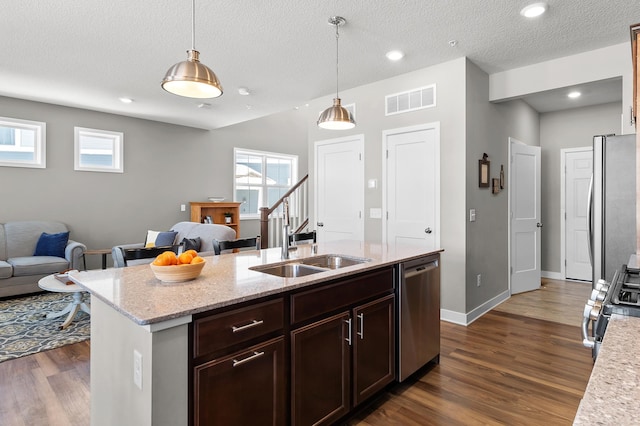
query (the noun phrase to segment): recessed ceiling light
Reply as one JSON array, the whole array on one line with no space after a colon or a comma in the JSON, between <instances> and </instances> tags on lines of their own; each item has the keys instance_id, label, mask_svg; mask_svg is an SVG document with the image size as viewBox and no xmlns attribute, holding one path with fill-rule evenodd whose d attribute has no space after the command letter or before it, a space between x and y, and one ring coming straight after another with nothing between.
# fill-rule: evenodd
<instances>
[{"instance_id":1,"label":"recessed ceiling light","mask_svg":"<svg viewBox=\"0 0 640 426\"><path fill-rule=\"evenodd\" d=\"M129 104L133 102L133 99L124 97L122 97L118 99L123 103L128 104Z\"/></svg>"},{"instance_id":2,"label":"recessed ceiling light","mask_svg":"<svg viewBox=\"0 0 640 426\"><path fill-rule=\"evenodd\" d=\"M244 87L239 87L238 89L238 93L243 96L247 96L250 95L250 92L248 88Z\"/></svg>"},{"instance_id":3,"label":"recessed ceiling light","mask_svg":"<svg viewBox=\"0 0 640 426\"><path fill-rule=\"evenodd\" d=\"M572 91L574 92L570 92L567 96L572 99L577 98L581 96L581 93L577 91Z\"/></svg>"},{"instance_id":4,"label":"recessed ceiling light","mask_svg":"<svg viewBox=\"0 0 640 426\"><path fill-rule=\"evenodd\" d=\"M546 3L542 2L534 3L527 6L523 8L520 12L521 15L528 18L532 18L537 17L545 13L548 7Z\"/></svg>"},{"instance_id":5,"label":"recessed ceiling light","mask_svg":"<svg viewBox=\"0 0 640 426\"><path fill-rule=\"evenodd\" d=\"M401 51L397 50L393 50L386 53L386 57L391 61L397 61L403 58L404 57L404 53Z\"/></svg>"}]
</instances>

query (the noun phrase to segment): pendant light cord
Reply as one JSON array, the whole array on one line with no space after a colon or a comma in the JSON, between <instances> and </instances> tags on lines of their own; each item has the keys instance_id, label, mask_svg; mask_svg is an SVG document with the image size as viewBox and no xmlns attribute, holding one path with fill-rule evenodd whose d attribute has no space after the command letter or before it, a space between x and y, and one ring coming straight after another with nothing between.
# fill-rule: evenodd
<instances>
[{"instance_id":1,"label":"pendant light cord","mask_svg":"<svg viewBox=\"0 0 640 426\"><path fill-rule=\"evenodd\" d=\"M339 83L338 85L339 73L338 69L339 67L339 24L337 21L335 25L336 29L336 98L339 98Z\"/></svg>"},{"instance_id":2,"label":"pendant light cord","mask_svg":"<svg viewBox=\"0 0 640 426\"><path fill-rule=\"evenodd\" d=\"M192 0L192 50L196 50L195 47L195 0Z\"/></svg>"}]
</instances>

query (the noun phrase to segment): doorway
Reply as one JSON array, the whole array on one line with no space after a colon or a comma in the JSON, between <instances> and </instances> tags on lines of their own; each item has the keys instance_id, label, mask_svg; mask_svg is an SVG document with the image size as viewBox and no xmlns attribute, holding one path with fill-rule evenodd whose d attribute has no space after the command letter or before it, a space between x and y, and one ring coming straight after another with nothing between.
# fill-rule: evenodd
<instances>
[{"instance_id":1,"label":"doorway","mask_svg":"<svg viewBox=\"0 0 640 426\"><path fill-rule=\"evenodd\" d=\"M510 221L509 242L510 286L511 294L515 294L538 289L541 284L541 232L542 228L541 217L541 187L540 166L541 148L537 146L529 146L513 138L509 138L509 156L510 160L509 177L509 199Z\"/></svg>"},{"instance_id":2,"label":"doorway","mask_svg":"<svg viewBox=\"0 0 640 426\"><path fill-rule=\"evenodd\" d=\"M440 248L440 143L439 122L383 131L383 208L386 213L383 219L383 243L401 242L416 245L428 249Z\"/></svg>"},{"instance_id":3,"label":"doorway","mask_svg":"<svg viewBox=\"0 0 640 426\"><path fill-rule=\"evenodd\" d=\"M317 240L323 242L339 240L364 240L364 219L363 215L364 207L364 135L354 135L348 137L319 141L314 144L316 177L314 191L315 195L315 212L317 236Z\"/></svg>"},{"instance_id":4,"label":"doorway","mask_svg":"<svg viewBox=\"0 0 640 426\"><path fill-rule=\"evenodd\" d=\"M591 175L593 168L593 147L581 147L583 148L561 149L561 273L567 279L586 281L591 281L592 275L592 268L589 256L588 243L587 202Z\"/></svg>"}]
</instances>

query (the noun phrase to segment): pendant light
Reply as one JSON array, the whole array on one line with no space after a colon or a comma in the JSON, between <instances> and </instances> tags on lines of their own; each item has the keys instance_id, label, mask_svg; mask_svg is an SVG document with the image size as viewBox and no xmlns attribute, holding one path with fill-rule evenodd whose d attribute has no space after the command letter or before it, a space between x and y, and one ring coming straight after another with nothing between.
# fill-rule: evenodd
<instances>
[{"instance_id":1,"label":"pendant light","mask_svg":"<svg viewBox=\"0 0 640 426\"><path fill-rule=\"evenodd\" d=\"M341 101L338 90L338 51L339 27L345 24L346 20L342 17L338 16L329 18L328 23L336 27L336 96L333 100L333 106L323 111L318 119L317 124L320 128L338 130L342 130L354 128L356 124L348 110L341 106Z\"/></svg>"},{"instance_id":2,"label":"pendant light","mask_svg":"<svg viewBox=\"0 0 640 426\"><path fill-rule=\"evenodd\" d=\"M199 61L199 53L195 48L195 0L192 0L192 48L186 52L188 56L187 60L175 64L168 70L161 84L163 89L171 93L181 96L193 98L213 98L221 96L223 92L222 87L217 77L213 71Z\"/></svg>"}]
</instances>

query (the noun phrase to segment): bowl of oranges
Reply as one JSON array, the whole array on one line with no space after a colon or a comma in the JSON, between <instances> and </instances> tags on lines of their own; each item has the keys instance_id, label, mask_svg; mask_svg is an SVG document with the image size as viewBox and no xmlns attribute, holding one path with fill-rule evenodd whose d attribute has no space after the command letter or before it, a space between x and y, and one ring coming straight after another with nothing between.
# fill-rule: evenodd
<instances>
[{"instance_id":1,"label":"bowl of oranges","mask_svg":"<svg viewBox=\"0 0 640 426\"><path fill-rule=\"evenodd\" d=\"M200 274L206 262L195 250L188 250L177 256L173 251L166 251L157 256L150 266L156 277L161 281L171 283L188 281L197 278Z\"/></svg>"}]
</instances>

